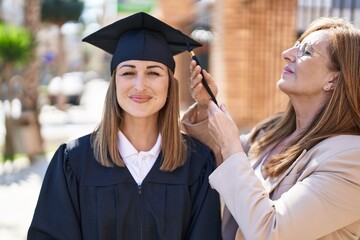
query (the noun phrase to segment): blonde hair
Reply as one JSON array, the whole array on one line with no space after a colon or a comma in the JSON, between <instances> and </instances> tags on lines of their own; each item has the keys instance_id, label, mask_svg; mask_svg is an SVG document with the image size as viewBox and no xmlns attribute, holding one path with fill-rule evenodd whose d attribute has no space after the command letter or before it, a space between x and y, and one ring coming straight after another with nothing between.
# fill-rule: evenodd
<instances>
[{"instance_id":1,"label":"blonde hair","mask_svg":"<svg viewBox=\"0 0 360 240\"><path fill-rule=\"evenodd\" d=\"M328 50L331 61L329 64L329 69L339 72L336 86L329 100L317 114L308 128L295 139L287 145L287 148L281 153L273 156L265 168L269 175L275 177L284 172L296 159L304 149L308 150L324 139L334 136L345 134L352 135L360 135L360 72L360 31L351 24L340 18L320 18L312 23L299 39L300 41L313 32L321 30L326 30L329 34L330 40ZM290 101L284 113L276 115L257 125L251 139L252 145L249 152L251 156L257 157L273 144L279 141L292 133L296 127L295 123L296 119L295 111ZM266 133L257 139L257 135L262 129Z\"/></svg>"},{"instance_id":2,"label":"blonde hair","mask_svg":"<svg viewBox=\"0 0 360 240\"><path fill-rule=\"evenodd\" d=\"M185 141L181 133L179 124L180 116L179 83L175 78L172 71L168 69L169 80L168 97L164 107L159 111L158 124L158 128L162 137L161 147L162 151L162 164L160 169L164 171L172 171L185 163L187 154L187 149ZM125 163L120 155L118 148L118 133L122 120L123 111L117 102L115 76L115 70L106 95L102 119L99 125L92 135L92 143L96 160L103 166L108 167L112 167L117 166L124 167Z\"/></svg>"}]
</instances>

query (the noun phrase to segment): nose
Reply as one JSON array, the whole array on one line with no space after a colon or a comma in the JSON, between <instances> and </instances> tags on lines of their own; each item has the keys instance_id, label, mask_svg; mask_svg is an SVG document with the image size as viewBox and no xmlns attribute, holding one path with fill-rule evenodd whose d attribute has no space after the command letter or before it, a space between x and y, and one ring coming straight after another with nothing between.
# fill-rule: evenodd
<instances>
[{"instance_id":1,"label":"nose","mask_svg":"<svg viewBox=\"0 0 360 240\"><path fill-rule=\"evenodd\" d=\"M296 60L297 56L298 47L294 46L290 48L283 51L281 56L282 56L283 59L290 62L294 62Z\"/></svg>"},{"instance_id":2,"label":"nose","mask_svg":"<svg viewBox=\"0 0 360 240\"><path fill-rule=\"evenodd\" d=\"M134 89L138 91L141 91L145 89L146 87L146 81L145 77L141 74L137 74L135 78L134 85Z\"/></svg>"}]
</instances>

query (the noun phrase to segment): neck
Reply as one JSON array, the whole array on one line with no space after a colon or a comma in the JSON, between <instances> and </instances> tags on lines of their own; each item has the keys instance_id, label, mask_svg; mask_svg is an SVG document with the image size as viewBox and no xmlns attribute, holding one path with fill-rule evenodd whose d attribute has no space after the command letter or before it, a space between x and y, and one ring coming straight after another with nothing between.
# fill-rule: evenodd
<instances>
[{"instance_id":1,"label":"neck","mask_svg":"<svg viewBox=\"0 0 360 240\"><path fill-rule=\"evenodd\" d=\"M296 117L296 129L294 133L299 133L303 130L307 128L311 123L320 110L324 105L326 101L325 102L325 99L316 100L318 101L311 99L307 98L305 99L297 100L297 101L293 99L291 100L295 111Z\"/></svg>"},{"instance_id":2,"label":"neck","mask_svg":"<svg viewBox=\"0 0 360 240\"><path fill-rule=\"evenodd\" d=\"M157 119L152 120L150 119L128 119L125 117L121 127L120 128L123 133L128 139L135 148L139 151L149 151L155 144L157 140L159 132L157 125Z\"/></svg>"}]
</instances>

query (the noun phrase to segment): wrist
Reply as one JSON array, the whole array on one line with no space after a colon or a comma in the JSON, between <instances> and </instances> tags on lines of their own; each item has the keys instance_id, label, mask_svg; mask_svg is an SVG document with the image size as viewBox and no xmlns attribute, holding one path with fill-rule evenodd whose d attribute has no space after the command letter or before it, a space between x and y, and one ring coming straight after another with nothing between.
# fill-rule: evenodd
<instances>
[{"instance_id":1,"label":"wrist","mask_svg":"<svg viewBox=\"0 0 360 240\"><path fill-rule=\"evenodd\" d=\"M203 105L197 104L196 113L196 122L200 122L206 120L208 118L208 114L207 113L208 107L207 105Z\"/></svg>"},{"instance_id":2,"label":"wrist","mask_svg":"<svg viewBox=\"0 0 360 240\"><path fill-rule=\"evenodd\" d=\"M228 144L226 145L230 147L227 147L221 148L221 155L222 155L224 160L225 160L231 156L232 155L239 152L240 154L240 152L244 152L243 148L242 148L241 144L237 144L234 146L231 145L233 144Z\"/></svg>"}]
</instances>

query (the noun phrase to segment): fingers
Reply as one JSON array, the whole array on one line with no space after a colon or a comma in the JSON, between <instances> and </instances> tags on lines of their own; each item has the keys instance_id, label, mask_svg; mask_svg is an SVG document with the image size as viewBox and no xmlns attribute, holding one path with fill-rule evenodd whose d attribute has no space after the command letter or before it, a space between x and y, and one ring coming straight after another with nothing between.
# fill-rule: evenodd
<instances>
[{"instance_id":1,"label":"fingers","mask_svg":"<svg viewBox=\"0 0 360 240\"><path fill-rule=\"evenodd\" d=\"M201 67L196 64L195 60L192 60L190 64L191 79L195 78L199 73L200 75Z\"/></svg>"},{"instance_id":2,"label":"fingers","mask_svg":"<svg viewBox=\"0 0 360 240\"><path fill-rule=\"evenodd\" d=\"M197 74L193 76L195 77L192 77L192 80L190 84L190 87L193 88L200 84L202 80L203 77L202 76L200 73L200 72Z\"/></svg>"},{"instance_id":3,"label":"fingers","mask_svg":"<svg viewBox=\"0 0 360 240\"><path fill-rule=\"evenodd\" d=\"M196 66L197 65L195 60L192 60L190 64L190 71L192 72Z\"/></svg>"},{"instance_id":4,"label":"fingers","mask_svg":"<svg viewBox=\"0 0 360 240\"><path fill-rule=\"evenodd\" d=\"M198 65L195 64L197 63L193 60L192 59L190 66L191 76L189 82L190 89L192 89L196 87L199 83L201 83L202 78L203 78L201 74L201 67Z\"/></svg>"},{"instance_id":5,"label":"fingers","mask_svg":"<svg viewBox=\"0 0 360 240\"><path fill-rule=\"evenodd\" d=\"M202 72L204 76L208 83L208 84L212 84L214 82L212 77L204 68Z\"/></svg>"},{"instance_id":6,"label":"fingers","mask_svg":"<svg viewBox=\"0 0 360 240\"><path fill-rule=\"evenodd\" d=\"M219 109L217 105L212 101L209 101L208 108L208 114L209 116L214 115L217 111L218 113Z\"/></svg>"},{"instance_id":7,"label":"fingers","mask_svg":"<svg viewBox=\"0 0 360 240\"><path fill-rule=\"evenodd\" d=\"M231 115L226 108L224 104L221 104L220 106L220 110L224 113L227 118L233 122L234 122L234 121Z\"/></svg>"},{"instance_id":8,"label":"fingers","mask_svg":"<svg viewBox=\"0 0 360 240\"><path fill-rule=\"evenodd\" d=\"M201 66L197 65L195 61L193 60L190 64L191 77L190 77L188 85L192 98L199 104L197 105L203 106L207 109L208 102L211 98L210 94L207 91L207 90L202 83L203 79L204 81L204 77L208 84L211 83L209 87L214 95L216 96L217 92L217 87L212 77L208 72L201 68Z\"/></svg>"},{"instance_id":9,"label":"fingers","mask_svg":"<svg viewBox=\"0 0 360 240\"><path fill-rule=\"evenodd\" d=\"M221 104L220 107L221 111L227 114L228 114L227 110L225 106L225 104Z\"/></svg>"},{"instance_id":10,"label":"fingers","mask_svg":"<svg viewBox=\"0 0 360 240\"><path fill-rule=\"evenodd\" d=\"M191 88L191 95L193 98L194 99L197 101L203 100L202 99L202 95L203 95L202 93L203 89L201 84L199 84Z\"/></svg>"},{"instance_id":11,"label":"fingers","mask_svg":"<svg viewBox=\"0 0 360 240\"><path fill-rule=\"evenodd\" d=\"M225 115L226 116L231 119L230 113L227 110L224 104L220 104L219 107L212 101L210 101L208 105L209 105L208 108L208 112L209 116L212 115L213 115L220 112L224 113Z\"/></svg>"},{"instance_id":12,"label":"fingers","mask_svg":"<svg viewBox=\"0 0 360 240\"><path fill-rule=\"evenodd\" d=\"M193 60L192 59L190 66L191 76L190 87L193 88L201 82L203 78L202 73L208 83L209 84L214 84L214 81L211 75L204 69L203 69L198 65L195 64L197 63Z\"/></svg>"}]
</instances>

